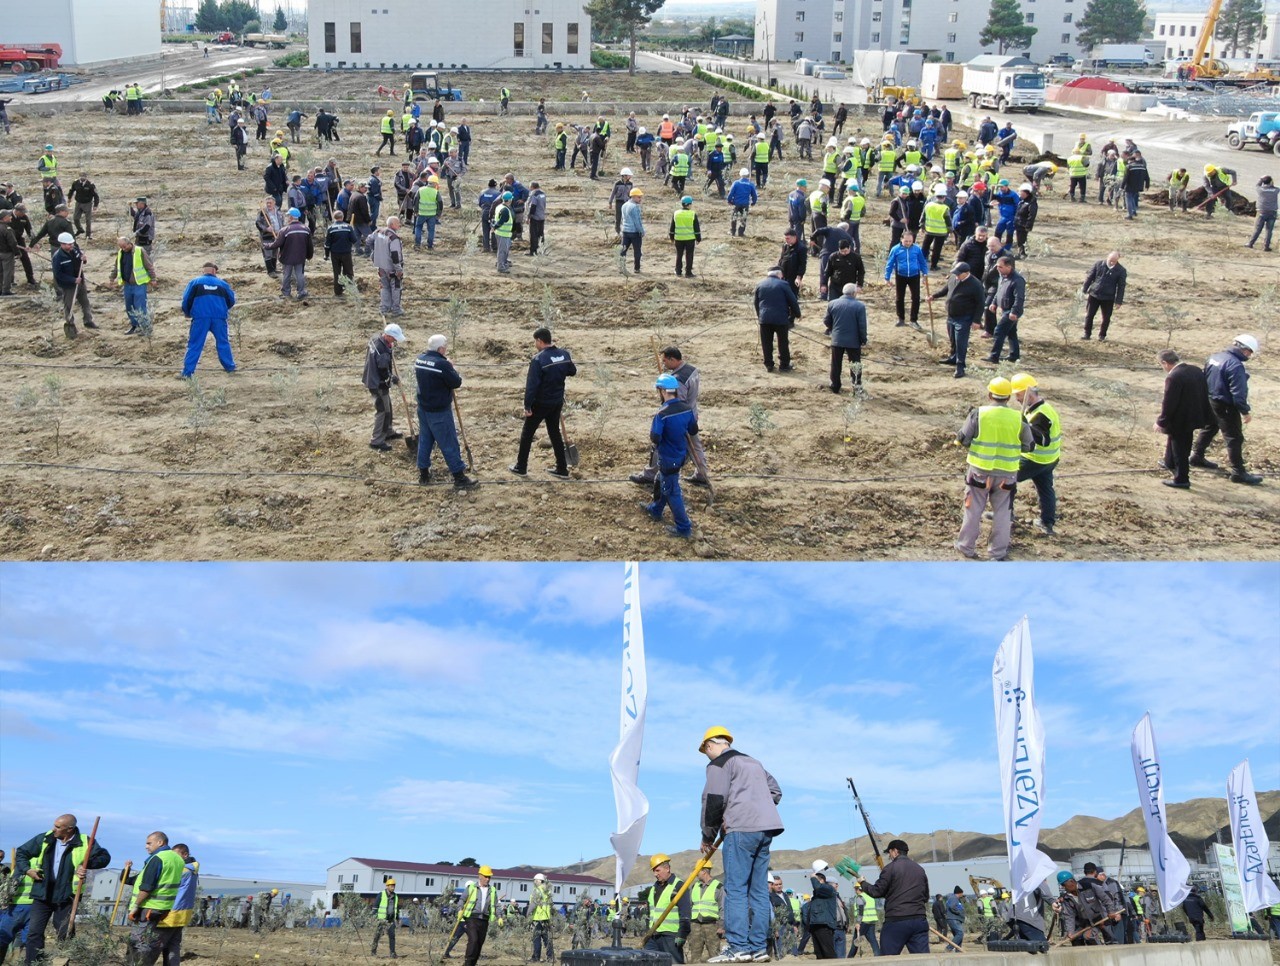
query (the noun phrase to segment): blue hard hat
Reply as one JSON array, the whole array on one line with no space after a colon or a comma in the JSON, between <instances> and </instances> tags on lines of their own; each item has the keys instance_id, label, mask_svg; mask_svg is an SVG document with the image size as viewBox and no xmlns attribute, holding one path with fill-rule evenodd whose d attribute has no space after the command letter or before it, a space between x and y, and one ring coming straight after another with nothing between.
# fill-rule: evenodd
<instances>
[{"instance_id":1,"label":"blue hard hat","mask_svg":"<svg viewBox=\"0 0 1280 966\"><path fill-rule=\"evenodd\" d=\"M290 208L287 213L290 216L296 219L300 219L302 216L300 211L296 208Z\"/></svg>"},{"instance_id":2,"label":"blue hard hat","mask_svg":"<svg viewBox=\"0 0 1280 966\"><path fill-rule=\"evenodd\" d=\"M1057 873L1057 883L1061 885L1075 877L1070 871L1062 870Z\"/></svg>"},{"instance_id":3,"label":"blue hard hat","mask_svg":"<svg viewBox=\"0 0 1280 966\"><path fill-rule=\"evenodd\" d=\"M504 201L509 201L513 200L514 196L512 192L507 191L502 194L501 199Z\"/></svg>"},{"instance_id":4,"label":"blue hard hat","mask_svg":"<svg viewBox=\"0 0 1280 966\"><path fill-rule=\"evenodd\" d=\"M693 197L686 195L681 198L681 205L688 206L693 204Z\"/></svg>"},{"instance_id":5,"label":"blue hard hat","mask_svg":"<svg viewBox=\"0 0 1280 966\"><path fill-rule=\"evenodd\" d=\"M675 376L668 374L663 374L656 379L655 387L664 390L674 390L678 389L679 383Z\"/></svg>"}]
</instances>

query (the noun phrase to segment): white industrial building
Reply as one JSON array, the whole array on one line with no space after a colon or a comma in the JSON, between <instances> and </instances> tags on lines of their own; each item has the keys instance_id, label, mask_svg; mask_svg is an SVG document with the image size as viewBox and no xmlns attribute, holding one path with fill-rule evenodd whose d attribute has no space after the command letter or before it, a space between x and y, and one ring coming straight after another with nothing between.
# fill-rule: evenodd
<instances>
[{"instance_id":1,"label":"white industrial building","mask_svg":"<svg viewBox=\"0 0 1280 966\"><path fill-rule=\"evenodd\" d=\"M464 888L468 881L474 882L477 870L471 867L352 857L328 868L326 888L326 909L337 909L341 905L337 897L349 893L370 898L382 891L384 882L390 878L396 880L396 892L406 899L429 899ZM546 872L555 903L571 907L584 897L607 901L612 898L612 883L594 876ZM504 900L527 903L533 891L533 878L538 870L527 868L503 869L495 868L491 883Z\"/></svg>"},{"instance_id":2,"label":"white industrial building","mask_svg":"<svg viewBox=\"0 0 1280 966\"><path fill-rule=\"evenodd\" d=\"M1151 41L1147 44L1160 60L1180 61L1189 59L1194 53L1201 34L1205 17L1203 13L1156 12ZM1280 60L1280 12L1267 12L1264 17L1261 33L1253 49L1246 54L1243 50L1232 55L1232 59L1239 58L1270 60ZM1228 44L1223 40L1211 39L1208 49L1209 56L1222 59Z\"/></svg>"},{"instance_id":3,"label":"white industrial building","mask_svg":"<svg viewBox=\"0 0 1280 966\"><path fill-rule=\"evenodd\" d=\"M201 874L199 882L199 895L210 897L242 897L276 889L281 897L287 895L302 908L310 909L316 901L323 901L326 895L322 886L314 883L302 883L269 877L257 878L240 878ZM108 868L94 872L89 893L92 908L99 914L110 915L117 896L121 896L120 908L125 908L132 893L132 886L126 885L122 891L119 884L123 869Z\"/></svg>"},{"instance_id":4,"label":"white industrial building","mask_svg":"<svg viewBox=\"0 0 1280 966\"><path fill-rule=\"evenodd\" d=\"M312 66L323 68L435 67L524 69L558 67L591 67L591 20L584 10L584 0L468 0L464 3L426 4L419 0L308 0L309 49Z\"/></svg>"},{"instance_id":5,"label":"white industrial building","mask_svg":"<svg viewBox=\"0 0 1280 966\"><path fill-rule=\"evenodd\" d=\"M755 58L790 61L802 58L834 62L849 62L854 50L910 51L947 62L963 63L982 53L998 54L996 45L983 45L977 40L988 19L988 3L963 3L959 0L756 0ZM1076 24L1088 0L1021 0L1025 21L1038 29L1029 49L1008 51L1044 64L1057 54L1079 57Z\"/></svg>"},{"instance_id":6,"label":"white industrial building","mask_svg":"<svg viewBox=\"0 0 1280 966\"><path fill-rule=\"evenodd\" d=\"M0 18L0 29L5 43L58 43L64 52L60 63L66 66L83 66L106 62L159 56L161 52L160 0L47 0L37 3L20 3L14 0L4 4L4 11Z\"/></svg>"}]
</instances>

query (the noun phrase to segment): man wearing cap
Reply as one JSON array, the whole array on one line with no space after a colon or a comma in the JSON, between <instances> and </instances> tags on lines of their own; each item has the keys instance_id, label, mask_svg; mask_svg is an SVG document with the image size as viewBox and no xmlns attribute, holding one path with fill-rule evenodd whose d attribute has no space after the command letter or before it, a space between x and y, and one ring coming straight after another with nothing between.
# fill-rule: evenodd
<instances>
[{"instance_id":1,"label":"man wearing cap","mask_svg":"<svg viewBox=\"0 0 1280 966\"><path fill-rule=\"evenodd\" d=\"M642 214L642 205L643 191L636 186L629 190L629 200L622 208L621 231L621 247L619 251L619 266L624 265L628 250L633 251L634 272L638 274L641 270L642 243L645 232Z\"/></svg>"},{"instance_id":2,"label":"man wearing cap","mask_svg":"<svg viewBox=\"0 0 1280 966\"><path fill-rule=\"evenodd\" d=\"M1024 419L1031 429L1034 441L1034 448L1023 453L1016 482L1032 481L1037 491L1040 510L1040 517L1036 525L1041 534L1052 537L1056 520L1056 493L1054 487L1053 474L1060 460L1062 436L1061 420L1055 408L1039 393L1037 381L1028 373L1016 373L1011 380L1014 399L1022 411Z\"/></svg>"},{"instance_id":3,"label":"man wearing cap","mask_svg":"<svg viewBox=\"0 0 1280 966\"><path fill-rule=\"evenodd\" d=\"M88 289L83 274L87 259L76 243L73 235L69 231L60 233L56 239L58 246L52 257L54 282L62 298L65 318L64 332L68 338L74 338L78 335L73 316L74 308L77 304L81 307L83 322L86 328L96 329L90 304Z\"/></svg>"},{"instance_id":4,"label":"man wearing cap","mask_svg":"<svg viewBox=\"0 0 1280 966\"><path fill-rule=\"evenodd\" d=\"M396 882L392 877L384 880L384 890L379 894L377 909L375 915L376 929L372 941L371 956L376 956L379 942L383 934L387 936L390 958L397 958L395 946L395 934L399 919L399 898L396 892Z\"/></svg>"},{"instance_id":5,"label":"man wearing cap","mask_svg":"<svg viewBox=\"0 0 1280 966\"><path fill-rule=\"evenodd\" d=\"M701 802L701 849L705 856L713 850L718 837L723 836L721 851L724 868L724 918L726 951L711 963L766 961L770 913L768 872L771 841L784 831L777 806L783 794L777 782L759 761L732 748L733 737L725 727L713 726L706 731L698 750L709 759Z\"/></svg>"},{"instance_id":6,"label":"man wearing cap","mask_svg":"<svg viewBox=\"0 0 1280 966\"><path fill-rule=\"evenodd\" d=\"M481 865L478 871L476 884L468 882L459 916L464 926L467 942L463 966L476 966L484 945L490 925L497 915L500 898L496 887L491 884L493 870L487 865Z\"/></svg>"},{"instance_id":7,"label":"man wearing cap","mask_svg":"<svg viewBox=\"0 0 1280 966\"><path fill-rule=\"evenodd\" d=\"M365 365L362 378L364 384L373 396L375 404L375 417L370 447L380 451L390 451L388 441L402 438L402 434L394 431L390 386L401 384L399 377L394 371L393 346L406 340L400 325L392 323L387 325L382 332L369 341Z\"/></svg>"},{"instance_id":8,"label":"man wearing cap","mask_svg":"<svg viewBox=\"0 0 1280 966\"><path fill-rule=\"evenodd\" d=\"M135 243L150 255L156 232L156 224L154 212L149 206L145 197L138 197L129 209L132 219L132 227Z\"/></svg>"},{"instance_id":9,"label":"man wearing cap","mask_svg":"<svg viewBox=\"0 0 1280 966\"><path fill-rule=\"evenodd\" d=\"M731 217L730 232L731 237L736 235L742 238L745 234L749 209L758 202L757 188L751 182L748 169L744 168L739 171L739 177L729 188L725 201L733 209Z\"/></svg>"},{"instance_id":10,"label":"man wearing cap","mask_svg":"<svg viewBox=\"0 0 1280 966\"><path fill-rule=\"evenodd\" d=\"M219 361L226 372L235 372L236 368L228 335L227 321L230 308L236 304L235 293L227 282L218 277L218 266L210 261L203 265L204 273L189 282L184 292L181 304L183 314L191 321L181 377L189 378L194 374L209 334L213 334Z\"/></svg>"},{"instance_id":11,"label":"man wearing cap","mask_svg":"<svg viewBox=\"0 0 1280 966\"><path fill-rule=\"evenodd\" d=\"M669 239L675 243L675 274L678 278L682 273L682 262L685 277L694 279L693 264L695 247L701 240L700 224L696 213L693 209L693 197L686 195L681 200L681 207L673 213L669 229Z\"/></svg>"},{"instance_id":12,"label":"man wearing cap","mask_svg":"<svg viewBox=\"0 0 1280 966\"><path fill-rule=\"evenodd\" d=\"M660 521L665 507L670 506L674 525L666 529L668 536L688 539L692 533L692 525L685 508L680 483L680 471L688 457L688 439L697 437L699 431L696 414L691 406L679 398L680 383L674 375L665 372L655 382L663 403L651 422L650 441L656 451L657 467L652 502L640 505L653 520ZM685 922L681 940L687 933L687 910L681 913Z\"/></svg>"},{"instance_id":13,"label":"man wearing cap","mask_svg":"<svg viewBox=\"0 0 1280 966\"><path fill-rule=\"evenodd\" d=\"M33 248L43 238L47 237L50 248L51 257L57 254L60 236L65 233L74 236L74 227L69 217L69 209L66 204L57 206L52 216L48 218L42 228L33 238L31 244Z\"/></svg>"},{"instance_id":14,"label":"man wearing cap","mask_svg":"<svg viewBox=\"0 0 1280 966\"><path fill-rule=\"evenodd\" d=\"M538 426L544 422L555 458L555 466L547 471L559 479L569 479L565 448L561 432L561 417L565 396L565 379L577 375L577 369L568 350L556 346L549 328L540 327L533 332L534 345L537 351L528 368L524 398L524 420L516 462L509 470L519 476L527 475L528 458Z\"/></svg>"},{"instance_id":15,"label":"man wearing cap","mask_svg":"<svg viewBox=\"0 0 1280 966\"><path fill-rule=\"evenodd\" d=\"M994 364L999 362L1006 338L1009 343L1009 362L1016 362L1020 357L1020 345L1017 332L1019 320L1023 314L1025 298L1025 278L1016 270L1012 256L1004 255L997 258L995 266L997 276L994 292L986 308L998 318L991 353L986 357L986 361Z\"/></svg>"},{"instance_id":16,"label":"man wearing cap","mask_svg":"<svg viewBox=\"0 0 1280 966\"><path fill-rule=\"evenodd\" d=\"M947 325L951 354L939 362L955 366L954 378L962 378L965 374L970 334L973 326L981 323L986 293L981 281L972 272L968 262L957 262L951 270L946 288L941 292L932 294L927 298L931 302L942 296L946 301Z\"/></svg>"},{"instance_id":17,"label":"man wearing cap","mask_svg":"<svg viewBox=\"0 0 1280 966\"><path fill-rule=\"evenodd\" d=\"M628 167L623 167L619 173L619 180L615 182L609 198L609 204L613 208L615 216L615 235L621 235L622 208L629 199L630 190L634 187L632 170Z\"/></svg>"},{"instance_id":18,"label":"man wearing cap","mask_svg":"<svg viewBox=\"0 0 1280 966\"><path fill-rule=\"evenodd\" d=\"M130 324L125 335L132 335L143 330L143 324L150 321L147 302L147 285L154 285L155 270L147 252L126 235L118 239L118 250L110 278L122 287L126 311Z\"/></svg>"},{"instance_id":19,"label":"man wearing cap","mask_svg":"<svg viewBox=\"0 0 1280 966\"><path fill-rule=\"evenodd\" d=\"M795 291L783 278L781 269L776 266L768 270L767 276L755 288L753 302L759 326L765 368L769 373L774 371L774 342L776 341L781 372L792 371L789 347L789 330L801 316L801 308Z\"/></svg>"},{"instance_id":20,"label":"man wearing cap","mask_svg":"<svg viewBox=\"0 0 1280 966\"><path fill-rule=\"evenodd\" d=\"M1215 423L1202 430L1196 439L1189 465L1216 470L1217 464L1208 460L1205 454L1207 448L1220 431L1224 439L1231 468L1230 481L1254 486L1262 482L1262 477L1248 472L1243 461L1243 424L1251 421L1251 409L1248 398L1248 373L1244 364L1260 350L1255 336L1242 334L1237 336L1230 347L1211 356L1205 366L1209 400Z\"/></svg>"},{"instance_id":21,"label":"man wearing cap","mask_svg":"<svg viewBox=\"0 0 1280 966\"><path fill-rule=\"evenodd\" d=\"M302 213L296 208L290 208L287 213L289 221L269 246L272 251L278 251L283 272L280 296L287 298L291 296L295 278L297 283L297 297L299 301L307 297L305 270L305 262L314 257L313 236L302 219Z\"/></svg>"},{"instance_id":22,"label":"man wearing cap","mask_svg":"<svg viewBox=\"0 0 1280 966\"><path fill-rule=\"evenodd\" d=\"M958 885L953 888L953 893L945 899L944 907L945 923L951 934L951 942L962 951L964 928L966 921L966 912L963 902L964 890ZM948 946L946 951L950 951L952 947Z\"/></svg>"},{"instance_id":23,"label":"man wearing cap","mask_svg":"<svg viewBox=\"0 0 1280 966\"><path fill-rule=\"evenodd\" d=\"M69 190L68 196L74 203L74 213L75 235L85 234L87 240L92 240L92 223L93 215L100 203L95 184L90 180L87 175L82 173L73 183ZM80 227L82 217L84 221L84 228Z\"/></svg>"},{"instance_id":24,"label":"man wearing cap","mask_svg":"<svg viewBox=\"0 0 1280 966\"><path fill-rule=\"evenodd\" d=\"M899 838L888 843L885 853L891 860L883 869L875 884L859 878L864 896L884 900L884 924L881 931L879 955L898 956L905 947L910 953L928 953L929 929L925 912L929 897L928 877L921 866L908 857L909 845Z\"/></svg>"},{"instance_id":25,"label":"man wearing cap","mask_svg":"<svg viewBox=\"0 0 1280 966\"><path fill-rule=\"evenodd\" d=\"M965 558L976 559L976 544L984 514L989 504L993 515L991 535L988 551L991 560L1003 560L1007 557L1012 523L1011 509L1022 452L1033 449L1034 436L1019 412L1007 405L1013 390L1009 380L998 376L987 385L988 404L971 410L957 437L958 444L968 447L963 523L954 546Z\"/></svg>"},{"instance_id":26,"label":"man wearing cap","mask_svg":"<svg viewBox=\"0 0 1280 966\"><path fill-rule=\"evenodd\" d=\"M429 338L426 351L416 358L415 367L419 429L419 444L417 458L420 486L430 483L431 452L434 445L439 446L456 488L467 489L478 485L465 474L466 466L461 457L456 427L451 409L454 403L454 391L462 385L462 378L446 356L447 338L438 333ZM469 930L468 961L470 956L471 934Z\"/></svg>"},{"instance_id":27,"label":"man wearing cap","mask_svg":"<svg viewBox=\"0 0 1280 966\"><path fill-rule=\"evenodd\" d=\"M353 254L358 241L354 228L347 223L345 212L340 208L335 208L332 221L326 232L323 248L323 258L331 262L335 295L341 297L345 295L347 285L354 286ZM344 286L343 278L347 280Z\"/></svg>"}]
</instances>

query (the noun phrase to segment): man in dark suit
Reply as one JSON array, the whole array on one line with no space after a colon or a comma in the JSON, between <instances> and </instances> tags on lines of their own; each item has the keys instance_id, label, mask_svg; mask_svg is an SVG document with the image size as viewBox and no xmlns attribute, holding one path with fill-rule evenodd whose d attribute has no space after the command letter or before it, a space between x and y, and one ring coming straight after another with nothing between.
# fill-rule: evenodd
<instances>
[{"instance_id":1,"label":"man in dark suit","mask_svg":"<svg viewBox=\"0 0 1280 966\"><path fill-rule=\"evenodd\" d=\"M1167 349L1158 353L1158 361L1166 373L1164 393L1161 410L1153 428L1167 435L1166 451L1161 465L1173 472L1173 478L1161 481L1165 486L1189 490L1189 463L1194 433L1212 422L1206 378L1202 369L1195 365L1183 362L1175 351Z\"/></svg>"}]
</instances>

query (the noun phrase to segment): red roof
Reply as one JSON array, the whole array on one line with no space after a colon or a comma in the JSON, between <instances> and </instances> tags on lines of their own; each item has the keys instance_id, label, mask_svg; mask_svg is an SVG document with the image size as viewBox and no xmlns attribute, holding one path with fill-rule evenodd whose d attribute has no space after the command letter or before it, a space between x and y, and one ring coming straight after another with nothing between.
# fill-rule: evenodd
<instances>
[{"instance_id":1,"label":"red roof","mask_svg":"<svg viewBox=\"0 0 1280 966\"><path fill-rule=\"evenodd\" d=\"M390 870L436 874L444 876L455 875L463 878L474 877L478 871L477 867L432 864L354 857L350 861L356 861L372 868ZM610 884L605 880L592 876L572 874L554 873L547 877L558 882L598 885L606 886ZM494 869L494 878L503 879L531 880L537 872L527 868L516 869Z\"/></svg>"}]
</instances>

